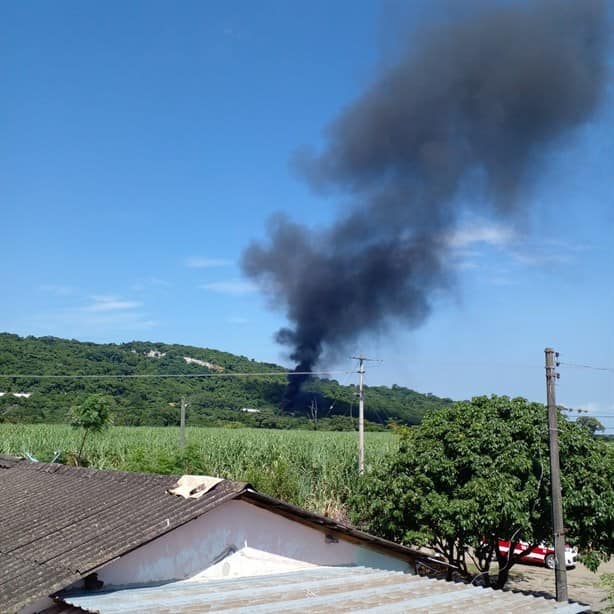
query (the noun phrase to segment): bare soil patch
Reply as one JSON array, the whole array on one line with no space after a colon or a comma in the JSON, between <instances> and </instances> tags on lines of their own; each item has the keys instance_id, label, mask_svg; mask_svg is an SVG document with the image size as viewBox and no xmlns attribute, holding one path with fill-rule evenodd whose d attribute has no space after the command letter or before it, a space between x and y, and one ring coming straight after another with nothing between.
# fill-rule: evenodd
<instances>
[{"instance_id":1,"label":"bare soil patch","mask_svg":"<svg viewBox=\"0 0 614 614\"><path fill-rule=\"evenodd\" d=\"M600 576L605 573L614 573L614 558L607 563L602 564L596 574L590 571L580 563L574 568L567 570L567 579L569 599L589 606L591 612L600 612L605 610L607 603L606 591L600 585ZM544 567L516 564L510 572L510 579L507 586L513 589L537 592L554 598L556 594L554 570L549 570Z\"/></svg>"}]
</instances>

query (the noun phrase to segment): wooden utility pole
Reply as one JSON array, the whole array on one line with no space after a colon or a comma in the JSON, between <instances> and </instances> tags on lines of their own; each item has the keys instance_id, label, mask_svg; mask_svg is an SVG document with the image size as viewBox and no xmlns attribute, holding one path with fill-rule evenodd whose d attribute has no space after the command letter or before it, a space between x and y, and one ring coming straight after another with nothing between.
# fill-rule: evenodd
<instances>
[{"instance_id":1,"label":"wooden utility pole","mask_svg":"<svg viewBox=\"0 0 614 614\"><path fill-rule=\"evenodd\" d=\"M545 360L547 395L549 441L551 480L552 513L555 554L555 575L556 597L557 602L567 602L568 596L565 555L565 531L563 523L562 502L560 476L558 428L557 408L555 398L555 383L559 376L555 368L560 364L554 360L560 355L551 348L545 348Z\"/></svg>"},{"instance_id":2,"label":"wooden utility pole","mask_svg":"<svg viewBox=\"0 0 614 614\"><path fill-rule=\"evenodd\" d=\"M185 448L185 432L186 410L186 404L185 397L182 397L181 400L180 426L180 439L179 443L180 451L183 455Z\"/></svg>"}]
</instances>

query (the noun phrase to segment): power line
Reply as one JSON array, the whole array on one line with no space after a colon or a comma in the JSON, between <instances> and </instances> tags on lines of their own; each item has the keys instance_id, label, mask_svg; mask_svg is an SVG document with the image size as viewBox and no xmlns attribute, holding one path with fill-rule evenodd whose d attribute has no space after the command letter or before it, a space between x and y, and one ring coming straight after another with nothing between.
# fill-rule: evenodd
<instances>
[{"instance_id":1,"label":"power line","mask_svg":"<svg viewBox=\"0 0 614 614\"><path fill-rule=\"evenodd\" d=\"M277 372L209 373L187 374L79 374L0 374L0 378L41 379L118 379L122 378L131 379L179 378L219 378L240 377L263 376L284 376L282 377L313 375L321 376L351 373L353 371L283 371Z\"/></svg>"},{"instance_id":2,"label":"power line","mask_svg":"<svg viewBox=\"0 0 614 614\"><path fill-rule=\"evenodd\" d=\"M573 415L573 416L563 414L563 418L569 422L573 423L584 418L600 418L606 420L610 419L614 419L614 414L589 414L582 416L577 416Z\"/></svg>"},{"instance_id":3,"label":"power line","mask_svg":"<svg viewBox=\"0 0 614 614\"><path fill-rule=\"evenodd\" d=\"M562 362L558 363L562 366L577 368L581 368L599 371L614 372L614 368L608 367L602 367L584 364Z\"/></svg>"},{"instance_id":4,"label":"power line","mask_svg":"<svg viewBox=\"0 0 614 614\"><path fill-rule=\"evenodd\" d=\"M353 371L343 370L336 371L296 371L217 373L177 374L64 374L0 374L0 378L11 378L54 379L59 379L63 378L70 379L107 378L187 378L210 377L238 377L261 376L296 376L312 375L323 376L337 374L341 374L345 375L353 373ZM563 366L609 372L614 372L614 368L610 367L603 367L585 364L561 362L558 363ZM446 361L446 364L452 364L456 365L461 364L466 365L466 362L460 363L450 361ZM519 366L534 368L527 364ZM379 367L381 364L375 364L374 367ZM383 361L373 361L381 363ZM486 364L484 363L474 363L477 364Z\"/></svg>"}]
</instances>

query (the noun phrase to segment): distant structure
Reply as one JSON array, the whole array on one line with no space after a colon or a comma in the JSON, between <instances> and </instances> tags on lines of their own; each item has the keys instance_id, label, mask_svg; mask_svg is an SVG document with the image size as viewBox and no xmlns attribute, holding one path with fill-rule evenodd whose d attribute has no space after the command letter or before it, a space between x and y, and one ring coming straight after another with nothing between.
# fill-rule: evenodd
<instances>
[{"instance_id":1,"label":"distant structure","mask_svg":"<svg viewBox=\"0 0 614 614\"><path fill-rule=\"evenodd\" d=\"M11 393L5 392L0 392L0 397L4 396L8 394L12 394L12 396L19 398L28 398L30 397L32 393L16 392Z\"/></svg>"},{"instance_id":2,"label":"distant structure","mask_svg":"<svg viewBox=\"0 0 614 614\"><path fill-rule=\"evenodd\" d=\"M194 364L205 367L210 370L218 372L224 371L224 368L220 366L210 362L190 357L184 355L183 360L188 364Z\"/></svg>"}]
</instances>

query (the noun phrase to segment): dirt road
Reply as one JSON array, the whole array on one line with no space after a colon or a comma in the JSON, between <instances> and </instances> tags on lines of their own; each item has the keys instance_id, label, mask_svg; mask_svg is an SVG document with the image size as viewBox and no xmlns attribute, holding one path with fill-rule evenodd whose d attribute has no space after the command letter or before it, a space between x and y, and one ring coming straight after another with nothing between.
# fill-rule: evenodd
<instances>
[{"instance_id":1,"label":"dirt road","mask_svg":"<svg viewBox=\"0 0 614 614\"><path fill-rule=\"evenodd\" d=\"M604 610L607 604L606 599L606 592L600 585L600 576L605 573L614 573L614 558L607 563L601 565L597 573L593 573L580 563L573 569L569 569L567 573L568 592L570 600L590 605L590 611L597 612ZM509 587L514 589L536 591L554 597L555 591L554 571L542 567L516 564L511 571Z\"/></svg>"}]
</instances>

